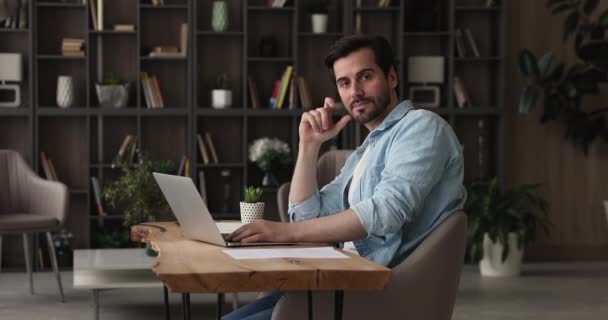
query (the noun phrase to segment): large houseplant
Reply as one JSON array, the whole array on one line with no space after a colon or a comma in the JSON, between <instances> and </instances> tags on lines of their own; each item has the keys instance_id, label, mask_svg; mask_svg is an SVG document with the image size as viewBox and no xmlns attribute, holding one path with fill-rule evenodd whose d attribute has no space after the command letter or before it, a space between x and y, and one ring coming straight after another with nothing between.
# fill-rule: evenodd
<instances>
[{"instance_id":1,"label":"large houseplant","mask_svg":"<svg viewBox=\"0 0 608 320\"><path fill-rule=\"evenodd\" d=\"M520 70L527 82L521 93L519 104L519 113L528 113L537 103L539 96L543 97L543 111L539 122L543 123L554 120L562 122L565 127L565 137L583 150L586 155L590 145L596 138L601 137L608 142L608 108L603 106L583 104L583 98L588 95L597 95L600 89L598 83L607 81L608 69L608 39L604 35L608 29L608 8L598 15L593 15L598 5L599 0L549 0L546 5L553 15L565 14L563 40L566 41L574 35L573 48L579 61L571 65L557 62L552 50L538 58L530 50L525 49L520 52L519 59Z\"/></svg>"},{"instance_id":2,"label":"large houseplant","mask_svg":"<svg viewBox=\"0 0 608 320\"><path fill-rule=\"evenodd\" d=\"M469 254L473 261L479 260L481 275L498 276L510 276L519 274L522 260L524 247L535 239L538 227L548 234L550 225L547 215L547 205L545 200L535 193L539 185L525 184L515 186L509 189L501 190L498 180L495 178L489 181L474 182L468 189L468 195L465 207L468 217L468 234Z\"/></svg>"}]
</instances>

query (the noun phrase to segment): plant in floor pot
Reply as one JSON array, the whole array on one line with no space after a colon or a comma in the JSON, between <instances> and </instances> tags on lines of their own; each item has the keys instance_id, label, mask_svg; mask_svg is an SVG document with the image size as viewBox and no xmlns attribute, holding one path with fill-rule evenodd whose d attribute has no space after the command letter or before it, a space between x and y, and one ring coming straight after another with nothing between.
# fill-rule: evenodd
<instances>
[{"instance_id":1,"label":"plant in floor pot","mask_svg":"<svg viewBox=\"0 0 608 320\"><path fill-rule=\"evenodd\" d=\"M520 274L524 247L535 239L537 228L541 228L548 235L550 223L547 214L547 203L543 198L537 195L536 191L539 185L525 184L518 185L509 189L501 190L498 180L495 178L489 181L474 182L469 188L465 208L468 218L468 235L469 253L472 260L479 261L480 273L484 276L515 276Z\"/></svg>"},{"instance_id":2,"label":"plant in floor pot","mask_svg":"<svg viewBox=\"0 0 608 320\"><path fill-rule=\"evenodd\" d=\"M288 144L277 138L272 138L264 137L254 141L249 148L249 159L253 162L263 171L262 186L267 187L274 186L278 186L278 180L275 175L280 168L289 164L291 160L290 155L290 149Z\"/></svg>"},{"instance_id":3,"label":"plant in floor pot","mask_svg":"<svg viewBox=\"0 0 608 320\"><path fill-rule=\"evenodd\" d=\"M328 17L329 8L330 4L330 0L313 0L309 1L306 1L307 9L311 16L311 25L313 33L324 33L327 31Z\"/></svg>"},{"instance_id":4,"label":"plant in floor pot","mask_svg":"<svg viewBox=\"0 0 608 320\"><path fill-rule=\"evenodd\" d=\"M129 94L131 86L130 82L123 81L117 74L111 72L106 74L103 83L96 83L96 92L100 106L103 107L122 108L127 106L129 99Z\"/></svg>"},{"instance_id":5,"label":"plant in floor pot","mask_svg":"<svg viewBox=\"0 0 608 320\"><path fill-rule=\"evenodd\" d=\"M230 83L230 77L224 73L217 76L215 84L215 89L212 90L212 107L218 109L223 109L231 106L232 102L232 93Z\"/></svg>"},{"instance_id":6,"label":"plant in floor pot","mask_svg":"<svg viewBox=\"0 0 608 320\"><path fill-rule=\"evenodd\" d=\"M250 186L248 187L244 187L244 201L240 201L240 211L241 221L244 223L250 223L263 218L264 212L265 203L260 201L263 192L262 188Z\"/></svg>"}]
</instances>

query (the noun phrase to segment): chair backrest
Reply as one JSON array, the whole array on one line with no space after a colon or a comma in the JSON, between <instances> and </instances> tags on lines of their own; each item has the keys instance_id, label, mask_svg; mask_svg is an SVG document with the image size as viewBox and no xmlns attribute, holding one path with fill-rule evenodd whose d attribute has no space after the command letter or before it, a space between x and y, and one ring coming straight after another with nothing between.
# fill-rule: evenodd
<instances>
[{"instance_id":1,"label":"chair backrest","mask_svg":"<svg viewBox=\"0 0 608 320\"><path fill-rule=\"evenodd\" d=\"M22 196L28 185L27 183L23 183L24 178L23 177L31 172L33 174L19 153L13 150L0 150L0 213L22 212L27 210L27 200Z\"/></svg>"},{"instance_id":2,"label":"chair backrest","mask_svg":"<svg viewBox=\"0 0 608 320\"><path fill-rule=\"evenodd\" d=\"M320 156L317 165L317 179L319 188L321 188L330 182L339 174L347 159L354 150L331 150ZM288 199L290 186L290 182L286 182L279 187L277 194L277 206L281 221L285 222L289 221L288 214Z\"/></svg>"},{"instance_id":3,"label":"chair backrest","mask_svg":"<svg viewBox=\"0 0 608 320\"><path fill-rule=\"evenodd\" d=\"M466 241L466 215L462 212L456 212L439 225L415 250L407 259L393 269L389 283L384 290L369 292L344 292L343 318L351 320L366 319L408 319L447 320L451 318L463 263ZM288 319L292 320L305 319L307 314L307 297L305 293L289 292L279 302L273 313L273 320ZM316 292L313 297L315 319L331 319L334 301L332 292Z\"/></svg>"}]
</instances>

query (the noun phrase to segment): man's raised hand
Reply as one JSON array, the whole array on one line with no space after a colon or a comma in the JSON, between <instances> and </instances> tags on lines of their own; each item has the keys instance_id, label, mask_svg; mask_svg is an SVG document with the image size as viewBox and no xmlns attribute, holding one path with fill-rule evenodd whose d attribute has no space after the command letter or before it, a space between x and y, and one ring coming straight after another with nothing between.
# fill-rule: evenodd
<instances>
[{"instance_id":1,"label":"man's raised hand","mask_svg":"<svg viewBox=\"0 0 608 320\"><path fill-rule=\"evenodd\" d=\"M334 123L332 117L332 112L336 105L335 100L327 96L324 101L324 106L304 113L301 120L299 128L300 142L305 143L315 143L320 144L336 136L346 125L351 119L350 115L343 116L338 122Z\"/></svg>"}]
</instances>

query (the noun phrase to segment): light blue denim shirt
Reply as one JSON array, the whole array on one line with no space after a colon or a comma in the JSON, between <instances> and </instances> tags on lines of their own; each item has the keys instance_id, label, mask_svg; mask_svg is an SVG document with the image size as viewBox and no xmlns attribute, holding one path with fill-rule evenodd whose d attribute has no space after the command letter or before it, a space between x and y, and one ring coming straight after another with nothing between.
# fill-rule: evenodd
<instances>
[{"instance_id":1,"label":"light blue denim shirt","mask_svg":"<svg viewBox=\"0 0 608 320\"><path fill-rule=\"evenodd\" d=\"M461 146L451 127L444 119L432 112L424 110L416 110L407 99L394 108L377 129L371 132L366 139L347 160L340 174L331 182L308 198L298 203L289 203L289 215L292 222L316 218L341 212L349 208L353 209L367 232L367 238L353 242L359 254L379 264L392 267L404 260L429 233L452 213L462 208L466 197L466 191L463 185L464 165ZM353 206L348 204L348 192L355 167L368 145L370 153L360 179L358 191L353 195Z\"/></svg>"}]
</instances>

